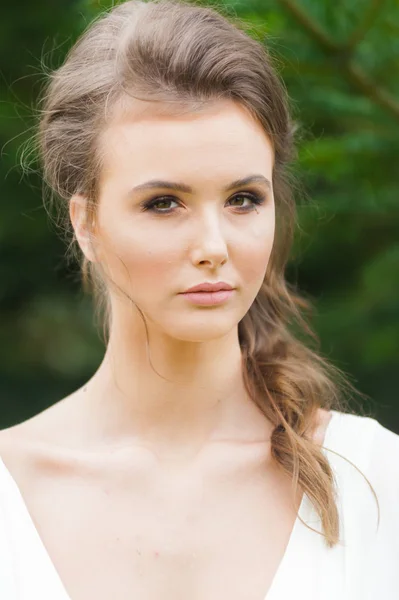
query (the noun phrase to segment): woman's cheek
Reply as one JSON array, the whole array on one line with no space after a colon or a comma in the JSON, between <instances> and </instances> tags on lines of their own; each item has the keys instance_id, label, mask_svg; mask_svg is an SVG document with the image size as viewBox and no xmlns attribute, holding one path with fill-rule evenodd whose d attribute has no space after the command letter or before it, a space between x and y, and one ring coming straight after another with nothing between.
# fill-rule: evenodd
<instances>
[{"instance_id":1,"label":"woman's cheek","mask_svg":"<svg viewBox=\"0 0 399 600\"><path fill-rule=\"evenodd\" d=\"M147 237L145 248L140 247L131 248L126 254L126 265L128 269L131 280L143 286L142 290L145 295L147 293L159 295L160 290L164 288L166 284L160 282L168 282L169 286L173 285L173 275L171 271L174 263L173 257L166 252L164 247L161 249L156 247L148 248L149 241Z\"/></svg>"},{"instance_id":2,"label":"woman's cheek","mask_svg":"<svg viewBox=\"0 0 399 600\"><path fill-rule=\"evenodd\" d=\"M247 245L245 252L241 253L240 264L240 274L243 280L247 284L256 284L262 281L265 275L270 258L273 245L273 237L267 234L270 232L264 232L262 236L256 236L252 238L251 243Z\"/></svg>"}]
</instances>

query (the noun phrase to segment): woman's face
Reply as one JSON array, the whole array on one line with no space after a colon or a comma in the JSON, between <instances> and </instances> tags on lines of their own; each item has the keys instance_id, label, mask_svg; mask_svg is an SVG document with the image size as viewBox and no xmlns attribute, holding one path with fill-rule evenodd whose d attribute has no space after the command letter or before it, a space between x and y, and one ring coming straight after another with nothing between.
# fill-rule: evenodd
<instances>
[{"instance_id":1,"label":"woman's face","mask_svg":"<svg viewBox=\"0 0 399 600\"><path fill-rule=\"evenodd\" d=\"M275 227L275 207L272 187L273 153L271 144L262 129L241 106L231 101L219 101L200 113L177 116L131 111L114 120L102 137L104 168L101 179L96 232L98 256L105 272L142 310L147 320L172 338L189 341L203 341L222 336L236 326L250 308L263 282L273 244ZM235 289L229 299L219 305L205 306L191 303L181 292L202 282L227 282ZM129 299L108 283L112 301L112 311L122 311L127 319L135 318ZM178 183L188 189L181 190L157 184L152 188L138 189L152 180ZM232 186L235 181L257 175L258 181Z\"/></svg>"}]
</instances>

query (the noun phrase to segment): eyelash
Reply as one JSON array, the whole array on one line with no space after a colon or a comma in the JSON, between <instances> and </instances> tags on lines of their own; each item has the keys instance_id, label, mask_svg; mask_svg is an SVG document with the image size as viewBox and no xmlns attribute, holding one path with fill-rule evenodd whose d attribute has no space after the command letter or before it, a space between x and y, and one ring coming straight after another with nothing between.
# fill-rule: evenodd
<instances>
[{"instance_id":1,"label":"eyelash","mask_svg":"<svg viewBox=\"0 0 399 600\"><path fill-rule=\"evenodd\" d=\"M178 201L172 196L160 196L151 199L142 203L141 202L142 211L150 211L156 214L171 214L175 209L162 210L156 209L154 207L157 203L161 202L174 201ZM246 213L252 212L257 206L261 205L266 201L266 197L260 194L256 193L247 193L242 192L235 194L232 199L239 197L243 197L251 200L253 204L248 208L238 208L239 212Z\"/></svg>"}]
</instances>

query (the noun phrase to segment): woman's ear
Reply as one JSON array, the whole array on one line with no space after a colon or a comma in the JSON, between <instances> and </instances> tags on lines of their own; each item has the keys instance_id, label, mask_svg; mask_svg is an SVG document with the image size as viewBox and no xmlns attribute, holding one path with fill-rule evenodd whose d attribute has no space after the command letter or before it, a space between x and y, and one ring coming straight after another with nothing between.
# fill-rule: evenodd
<instances>
[{"instance_id":1,"label":"woman's ear","mask_svg":"<svg viewBox=\"0 0 399 600\"><path fill-rule=\"evenodd\" d=\"M87 201L85 197L79 194L76 194L71 197L69 205L69 213L71 222L79 245L83 253L88 260L92 262L97 262L97 260L93 248L92 239L94 232L94 223L90 224L90 220L87 217Z\"/></svg>"}]
</instances>

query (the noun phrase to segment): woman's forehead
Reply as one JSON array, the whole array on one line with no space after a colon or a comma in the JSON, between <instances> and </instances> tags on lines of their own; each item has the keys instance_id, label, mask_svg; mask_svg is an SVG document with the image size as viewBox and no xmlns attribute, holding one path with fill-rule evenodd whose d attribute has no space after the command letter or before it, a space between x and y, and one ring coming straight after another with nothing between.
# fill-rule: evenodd
<instances>
[{"instance_id":1,"label":"woman's forehead","mask_svg":"<svg viewBox=\"0 0 399 600\"><path fill-rule=\"evenodd\" d=\"M179 160L180 170L201 168L199 160L204 167L211 167L215 160L219 165L231 165L231 170L237 169L252 172L256 166L266 165L271 162L273 153L270 140L260 125L238 107L231 104L209 107L207 111L182 115L173 115L147 112L138 115L129 113L111 124L106 130L101 139L101 151L106 165L111 169L118 171L125 169L135 170L135 166L140 170L147 165L161 167L175 160ZM252 165L255 159L258 165Z\"/></svg>"}]
</instances>

